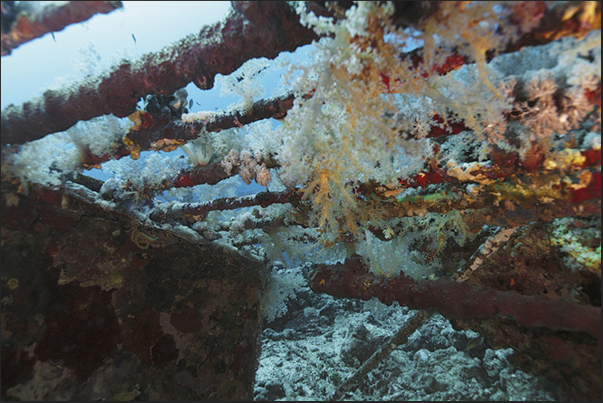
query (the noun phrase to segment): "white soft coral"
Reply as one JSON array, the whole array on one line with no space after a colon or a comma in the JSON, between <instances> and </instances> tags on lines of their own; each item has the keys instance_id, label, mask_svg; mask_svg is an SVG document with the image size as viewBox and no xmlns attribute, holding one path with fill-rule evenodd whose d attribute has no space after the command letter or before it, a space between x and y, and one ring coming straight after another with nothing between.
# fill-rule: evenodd
<instances>
[{"instance_id":1,"label":"white soft coral","mask_svg":"<svg viewBox=\"0 0 603 403\"><path fill-rule=\"evenodd\" d=\"M211 144L200 139L197 139L181 146L182 151L188 156L193 166L197 166L199 165L203 166L208 164L213 156L214 150Z\"/></svg>"}]
</instances>

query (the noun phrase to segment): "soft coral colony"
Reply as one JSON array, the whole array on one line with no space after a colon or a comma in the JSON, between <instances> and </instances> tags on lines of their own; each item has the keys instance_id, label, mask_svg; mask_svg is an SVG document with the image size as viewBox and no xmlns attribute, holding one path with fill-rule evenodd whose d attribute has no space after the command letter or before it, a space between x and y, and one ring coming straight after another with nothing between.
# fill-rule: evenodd
<instances>
[{"instance_id":1,"label":"soft coral colony","mask_svg":"<svg viewBox=\"0 0 603 403\"><path fill-rule=\"evenodd\" d=\"M233 79L235 88L246 89L243 107L221 113L173 114L173 98L166 97L163 108L136 111L112 81L126 70L139 85L132 93L142 95L161 85L161 93L171 93L191 81L204 90L213 86L212 63L192 66L187 60L171 60L184 74L150 83L140 63L152 61L152 57L116 69L110 79L100 80L97 87L112 89L119 106L106 108L97 114L131 115L129 124L110 115L87 125L29 143L3 163L3 170L23 180L58 187L82 168L149 150L169 151L183 145L191 163L153 156L152 162L132 161L115 167L116 176L98 190L115 207L160 225L183 226L202 241L222 242L274 259L301 255L315 263L314 289L348 297L396 299L419 309L436 309L452 317L512 316L523 326L587 332L600 339L600 297L583 294L571 305L534 295L506 294L519 279L498 288L480 276L496 253L513 253L510 239L540 223L550 224L554 243L566 251L567 270L592 273L600 279L600 226L593 230L599 245L580 241L568 220L581 220L597 227L590 218L600 216L600 141L601 117L600 2L558 3L532 2L357 2L350 6L336 2L325 9L315 2L299 3L295 15L289 10L278 17L299 19L294 33L274 49L287 50L314 41L310 62L290 67L296 78L289 83L291 92L271 99L252 100L258 66L244 65ZM78 149L53 165L33 166L30 158L42 147L52 147L52 136L57 144L74 138ZM224 197L235 176L269 187L269 191L245 198ZM18 106L2 111L3 144L21 142L15 134L5 141L5 131L19 133L23 126ZM204 191L189 191L181 200L159 201L156 194L167 191L173 199L181 188L205 186ZM234 68L246 61L237 56L209 54L206 60L228 60ZM251 19L254 5L235 4L236 12ZM228 221L221 211L249 207ZM471 295L476 303L459 309L461 295ZM31 140L44 136L27 128L21 138ZM275 57L252 47L248 57ZM449 298L429 299L438 290L447 290ZM480 295L477 285L490 287L494 294ZM282 122L275 128L262 121L271 117ZM524 281L540 282L534 274L522 273ZM523 315L534 306L542 316ZM451 259L443 258L455 250L466 251ZM498 297L498 303L487 304L488 299ZM562 313L544 320L551 311ZM279 9L289 5L264 6ZM431 283L419 290L422 281Z\"/></svg>"}]
</instances>

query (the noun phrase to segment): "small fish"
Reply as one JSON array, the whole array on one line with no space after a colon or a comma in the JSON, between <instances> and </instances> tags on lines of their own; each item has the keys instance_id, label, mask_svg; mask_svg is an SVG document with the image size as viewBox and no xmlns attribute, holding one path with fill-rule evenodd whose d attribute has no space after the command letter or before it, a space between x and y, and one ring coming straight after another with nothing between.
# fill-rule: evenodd
<instances>
[{"instance_id":1,"label":"small fish","mask_svg":"<svg viewBox=\"0 0 603 403\"><path fill-rule=\"evenodd\" d=\"M51 35L55 43L56 43L56 39L54 33L55 32L51 32Z\"/></svg>"},{"instance_id":2,"label":"small fish","mask_svg":"<svg viewBox=\"0 0 603 403\"><path fill-rule=\"evenodd\" d=\"M140 391L136 390L132 390L134 391L126 391L120 392L114 395L110 398L110 400L117 401L133 401L139 394L140 396Z\"/></svg>"},{"instance_id":3,"label":"small fish","mask_svg":"<svg viewBox=\"0 0 603 403\"><path fill-rule=\"evenodd\" d=\"M465 350L468 351L476 347L481 339L477 338L469 341Z\"/></svg>"},{"instance_id":4,"label":"small fish","mask_svg":"<svg viewBox=\"0 0 603 403\"><path fill-rule=\"evenodd\" d=\"M192 98L189 102L189 104L188 108L191 109L193 105L193 101L194 102Z\"/></svg>"},{"instance_id":5,"label":"small fish","mask_svg":"<svg viewBox=\"0 0 603 403\"><path fill-rule=\"evenodd\" d=\"M137 43L136 38L134 34L132 32L131 36L132 35L133 40L136 45Z\"/></svg>"}]
</instances>

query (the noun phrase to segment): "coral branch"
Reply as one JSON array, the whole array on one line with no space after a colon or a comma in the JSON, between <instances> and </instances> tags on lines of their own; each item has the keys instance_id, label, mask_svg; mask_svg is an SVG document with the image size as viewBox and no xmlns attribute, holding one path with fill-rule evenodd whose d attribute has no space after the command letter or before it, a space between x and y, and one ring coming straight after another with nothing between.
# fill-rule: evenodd
<instances>
[{"instance_id":1,"label":"coral branch","mask_svg":"<svg viewBox=\"0 0 603 403\"><path fill-rule=\"evenodd\" d=\"M170 180L166 180L158 185L145 187L145 190L150 191L166 190L172 188L179 188L190 187L203 184L215 185L221 181L241 173L241 169L245 170L246 167L249 171L249 165L234 165L226 169L221 160L207 165L199 165L182 170L176 177ZM279 166L274 160L268 160L261 157L259 161L253 160L255 167L261 167L267 169ZM244 173L240 176L250 175L250 172ZM254 178L260 184L256 177Z\"/></svg>"},{"instance_id":2,"label":"coral branch","mask_svg":"<svg viewBox=\"0 0 603 403\"><path fill-rule=\"evenodd\" d=\"M109 114L122 118L134 112L138 99L147 94L170 94L192 82L203 90L213 88L215 74L228 74L234 71L246 61L258 57L275 58L281 51L291 51L318 38L313 30L301 26L297 15L287 2L233 2L234 8L225 20L210 26L206 26L196 35L190 35L158 52L144 55L136 62L124 61L109 72L90 80L59 90L48 90L42 96L20 106L10 105L2 111L1 125L2 131L2 144L19 144L41 138L47 134L66 130L80 120L88 120L94 117Z\"/></svg>"},{"instance_id":3,"label":"coral branch","mask_svg":"<svg viewBox=\"0 0 603 403\"><path fill-rule=\"evenodd\" d=\"M182 172L169 184L165 184L162 188L166 189L170 187L178 188L185 187L189 187L201 184L206 184L213 185L221 181L237 174L238 169L233 170L229 175L219 161L205 166L196 166Z\"/></svg>"},{"instance_id":4,"label":"coral branch","mask_svg":"<svg viewBox=\"0 0 603 403\"><path fill-rule=\"evenodd\" d=\"M150 125L128 133L128 138L142 150L148 150L153 148L153 143L163 139L172 139L184 142L195 139L203 132L215 132L245 125L268 118L280 119L284 118L293 105L294 98L293 94L287 94L283 96L260 100L253 103L250 109L243 111L237 110L220 114L216 114L205 119L186 122L179 120L172 120L168 114L150 113L151 121Z\"/></svg>"},{"instance_id":5,"label":"coral branch","mask_svg":"<svg viewBox=\"0 0 603 403\"><path fill-rule=\"evenodd\" d=\"M323 264L315 265L311 280L311 287L314 291L326 293L339 298L357 298L365 300L375 297L390 306L394 300L412 309L434 310L449 318L496 317L512 317L518 324L528 327L545 327L556 330L577 331L585 332L599 339L601 338L601 308L582 305L565 300L552 300L544 296L530 296L512 292L505 292L473 286L466 283L457 283L447 280L427 281L417 284L413 279L402 276L390 278L378 277L371 273L359 255L354 255L346 259L344 264L339 263L330 266Z\"/></svg>"},{"instance_id":6,"label":"coral branch","mask_svg":"<svg viewBox=\"0 0 603 403\"><path fill-rule=\"evenodd\" d=\"M2 2L2 24L1 43L1 56L10 55L13 50L23 44L46 34L60 31L69 25L83 22L98 14L106 14L123 7L120 1L70 1L63 4L49 4L41 5L37 2ZM10 3L17 3L16 6ZM10 26L5 27L5 23Z\"/></svg>"},{"instance_id":7,"label":"coral branch","mask_svg":"<svg viewBox=\"0 0 603 403\"><path fill-rule=\"evenodd\" d=\"M129 131L125 139L115 146L113 152L100 155L95 155L88 151L80 156L86 166L93 167L104 162L114 159L119 159L125 156L132 155L133 150L139 151L157 150L168 151L178 145L184 145L187 141L197 139L199 134L205 132L216 132L270 118L281 119L285 117L289 109L293 106L294 97L291 93L280 97L276 97L257 101L246 111L233 111L215 114L207 118L186 122L179 120L174 120L168 115L143 111L134 112L133 116L144 114L146 120L144 124ZM208 172L213 167L194 167L178 176L171 184L165 184L165 188L192 186L205 183L214 184L232 175L226 175L218 171Z\"/></svg>"},{"instance_id":8,"label":"coral branch","mask_svg":"<svg viewBox=\"0 0 603 403\"><path fill-rule=\"evenodd\" d=\"M208 212L218 210L231 210L244 207L259 206L266 207L272 204L294 203L301 198L301 193L297 191L267 192L260 192L252 196L234 197L218 199L205 203L181 203L170 205L166 208L161 207L156 209L151 215L152 220L161 220L167 218L197 217L200 219L205 218Z\"/></svg>"}]
</instances>

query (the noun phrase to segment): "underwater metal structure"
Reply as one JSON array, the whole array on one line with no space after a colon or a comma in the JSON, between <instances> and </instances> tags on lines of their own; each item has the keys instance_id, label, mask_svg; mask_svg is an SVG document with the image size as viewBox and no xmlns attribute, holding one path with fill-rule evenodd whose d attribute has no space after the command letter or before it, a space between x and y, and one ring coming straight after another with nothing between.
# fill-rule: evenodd
<instances>
[{"instance_id":1,"label":"underwater metal structure","mask_svg":"<svg viewBox=\"0 0 603 403\"><path fill-rule=\"evenodd\" d=\"M204 224L212 212L252 207L288 206L285 214L254 213L241 218L237 227L280 237L285 227L307 230L300 243L316 243L326 250L340 248L347 252L340 263L314 262L311 289L341 298L378 298L387 305L396 301L411 308L441 313L459 327L479 331L492 347L514 347L518 366L561 383L568 399L591 399L600 395L601 287L600 269L601 159L600 139L601 73L574 77L575 70L558 68L529 76L509 75L494 84L486 66L504 55L518 55L527 47L537 48L565 38L581 40L600 28L601 2L510 2L497 8L480 2L323 3L307 1L301 11L286 2L234 2L226 19L138 61L124 61L98 76L67 88L52 90L22 105L11 105L2 111L2 397L38 399L96 399L251 400L261 324L261 300L269 260L217 242L218 232L231 232L236 224L223 222L220 230ZM306 77L310 87L296 87L282 96L250 102L241 109L189 117L174 94L192 81L200 89L212 89L216 74L229 75L253 58L272 58L315 41L331 56ZM143 151L170 151L216 132L235 130L272 117L284 122L283 147L253 154L240 149L185 168L168 177L138 186L130 181L113 188L80 172L120 158L138 159ZM76 172L58 173L59 184L30 182L17 158L21 147L90 119L109 114L132 121L126 131L112 133L103 149L72 132L79 160ZM248 196L165 204L155 203L155 194L171 189L215 184L238 175L246 182L267 183L279 174L285 188ZM430 234L412 240L412 246L425 266L440 258L438 268L422 277L389 270L370 253L370 245L388 245L411 232ZM398 176L380 176L397 148L404 149L416 168ZM404 53L386 38L408 32L423 32L424 46ZM444 80L471 67L472 94ZM399 94L431 99L410 112L394 101ZM386 158L366 165L367 155L382 150L392 153ZM456 160L445 156L455 138L460 139ZM597 63L591 48L574 57ZM456 33L450 41L428 42L446 32ZM149 100L144 109L136 108L142 96Z\"/></svg>"}]
</instances>

